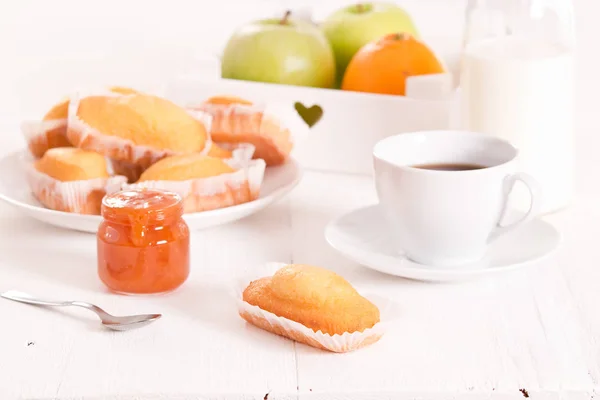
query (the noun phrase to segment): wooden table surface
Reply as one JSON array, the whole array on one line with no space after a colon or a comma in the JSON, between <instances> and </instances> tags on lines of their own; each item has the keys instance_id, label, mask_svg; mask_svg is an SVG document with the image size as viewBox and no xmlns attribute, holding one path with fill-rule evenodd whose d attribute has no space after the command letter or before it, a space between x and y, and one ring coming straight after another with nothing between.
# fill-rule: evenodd
<instances>
[{"instance_id":1,"label":"wooden table surface","mask_svg":"<svg viewBox=\"0 0 600 400\"><path fill-rule=\"evenodd\" d=\"M527 395L537 399L592 399L600 377L600 268L600 257L595 251L600 231L599 191L580 192L573 208L549 218L565 235L560 249L551 257L527 269L486 280L456 284L435 284L410 281L373 272L340 257L324 240L323 229L330 219L352 209L377 202L372 184L367 177L308 172L294 193L265 211L230 225L193 233L193 271L186 285L172 294L155 297L126 297L106 293L95 272L95 236L51 227L22 216L4 205L0 210L0 290L15 288L41 296L90 301L116 313L163 312L164 318L143 329L122 334L103 330L94 316L78 310L49 310L0 300L0 314L3 318L0 346L0 399L9 399L263 399L268 393L270 399L415 399L518 399ZM229 291L233 278L267 261L310 263L334 269L361 290L375 291L396 301L401 307L401 319L378 344L350 354L328 353L289 341L247 325L238 315Z\"/></svg>"},{"instance_id":2,"label":"wooden table surface","mask_svg":"<svg viewBox=\"0 0 600 400\"><path fill-rule=\"evenodd\" d=\"M600 123L597 96L600 91L600 60L597 50L599 2L592 0L574 0L578 33L577 104L577 192L571 208L547 218L563 232L563 244L553 256L528 269L487 280L457 284L431 284L404 280L373 272L341 257L324 242L323 229L329 220L355 208L377 202L370 178L307 171L300 185L288 197L260 213L230 225L193 234L193 272L185 286L166 297L124 297L107 293L96 276L95 236L53 228L25 217L9 206L0 203L0 291L15 288L41 296L91 301L115 313L160 312L164 318L141 330L122 333L103 331L95 317L84 310L48 310L0 300L0 400L26 399L93 400L304 399L372 400L377 399L412 400L546 399L589 400L600 397L600 156ZM101 50L116 48L122 56L151 42L177 52L181 48L171 46L172 40L186 38L187 50L218 49L233 27L268 11L280 0L232 0L212 2L210 12L191 13L200 2L174 0L179 14L164 15L164 8L150 2L108 0L95 7L72 0L6 2L0 12L0 43L8 52L0 66L0 154L23 146L15 128L24 115L37 115L74 83L94 79L122 83L142 75L144 70L125 70L116 62L109 68ZM351 354L332 354L316 350L250 327L238 316L228 288L234 277L266 261L314 263L336 270L360 289L374 290L395 300L401 306L401 320L379 343ZM104 31L105 21L128 21ZM138 21L140 29L130 29L131 22ZM145 18L137 18L143 6ZM313 5L327 2L306 0Z\"/></svg>"}]
</instances>

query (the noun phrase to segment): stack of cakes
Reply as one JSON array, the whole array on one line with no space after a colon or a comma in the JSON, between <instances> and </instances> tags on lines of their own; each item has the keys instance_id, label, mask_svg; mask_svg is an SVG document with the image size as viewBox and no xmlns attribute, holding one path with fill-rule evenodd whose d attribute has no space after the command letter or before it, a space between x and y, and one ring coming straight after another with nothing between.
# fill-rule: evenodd
<instances>
[{"instance_id":1,"label":"stack of cakes","mask_svg":"<svg viewBox=\"0 0 600 400\"><path fill-rule=\"evenodd\" d=\"M118 190L144 187L176 191L184 200L186 213L217 209L251 201L258 198L266 167L286 163L292 147L290 130L281 121L245 100L226 96L213 97L195 107L185 108L163 98L122 87L112 87L104 90L87 93L79 92L62 101L51 109L41 121L23 123L22 130L33 160L27 162L27 177L32 193L45 207L60 211L87 214L99 214L101 200L105 194Z\"/></svg>"}]
</instances>

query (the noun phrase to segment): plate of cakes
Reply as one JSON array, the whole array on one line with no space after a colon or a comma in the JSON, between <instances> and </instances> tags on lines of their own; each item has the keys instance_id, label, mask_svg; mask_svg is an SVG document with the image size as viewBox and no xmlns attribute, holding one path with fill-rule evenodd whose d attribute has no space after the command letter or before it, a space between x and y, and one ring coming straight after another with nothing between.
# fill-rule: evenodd
<instances>
[{"instance_id":1,"label":"plate of cakes","mask_svg":"<svg viewBox=\"0 0 600 400\"><path fill-rule=\"evenodd\" d=\"M38 220L64 228L95 233L101 221L100 210L102 197L120 190L150 188L176 192L183 198L185 212L184 218L193 231L236 221L265 208L292 190L300 181L302 174L301 166L290 156L296 135L307 129L306 123L297 114L282 112L281 117L248 100L229 96L214 96L192 105L179 105L165 98L124 87L111 87L100 89L75 92L50 109L40 121L23 121L21 129L28 148L0 158L0 198Z\"/></svg>"}]
</instances>

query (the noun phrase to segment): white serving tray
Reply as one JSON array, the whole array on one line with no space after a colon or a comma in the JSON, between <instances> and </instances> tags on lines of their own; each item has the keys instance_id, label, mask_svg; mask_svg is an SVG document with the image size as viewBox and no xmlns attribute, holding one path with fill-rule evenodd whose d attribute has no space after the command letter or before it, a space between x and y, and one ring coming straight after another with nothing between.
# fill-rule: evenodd
<instances>
[{"instance_id":1,"label":"white serving tray","mask_svg":"<svg viewBox=\"0 0 600 400\"><path fill-rule=\"evenodd\" d=\"M422 130L446 129L454 125L456 98L452 73L448 73L409 78L407 82L407 96L380 95L354 92L242 81L220 78L220 66L219 59L206 59L205 66L192 75L180 76L167 84L165 96L182 105L197 103L213 95L235 95L257 102L273 103L280 107L294 109L296 103L300 102L307 108L317 105L323 110L323 116L310 130L309 135L296 143L293 153L294 157L307 169L362 174L372 174L371 148L378 141L393 134ZM457 58L444 57L446 64ZM455 65L448 65L451 72Z\"/></svg>"}]
</instances>

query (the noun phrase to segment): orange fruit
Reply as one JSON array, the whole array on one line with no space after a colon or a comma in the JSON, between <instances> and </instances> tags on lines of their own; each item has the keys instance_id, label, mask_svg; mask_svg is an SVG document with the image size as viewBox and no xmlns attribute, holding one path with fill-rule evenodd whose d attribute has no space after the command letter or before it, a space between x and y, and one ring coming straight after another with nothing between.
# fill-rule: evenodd
<instances>
[{"instance_id":1,"label":"orange fruit","mask_svg":"<svg viewBox=\"0 0 600 400\"><path fill-rule=\"evenodd\" d=\"M351 60L344 75L341 88L344 90L382 94L405 95L406 79L411 76L444 73L444 67L432 51L422 42L407 33L394 33L385 36L362 47Z\"/></svg>"}]
</instances>

